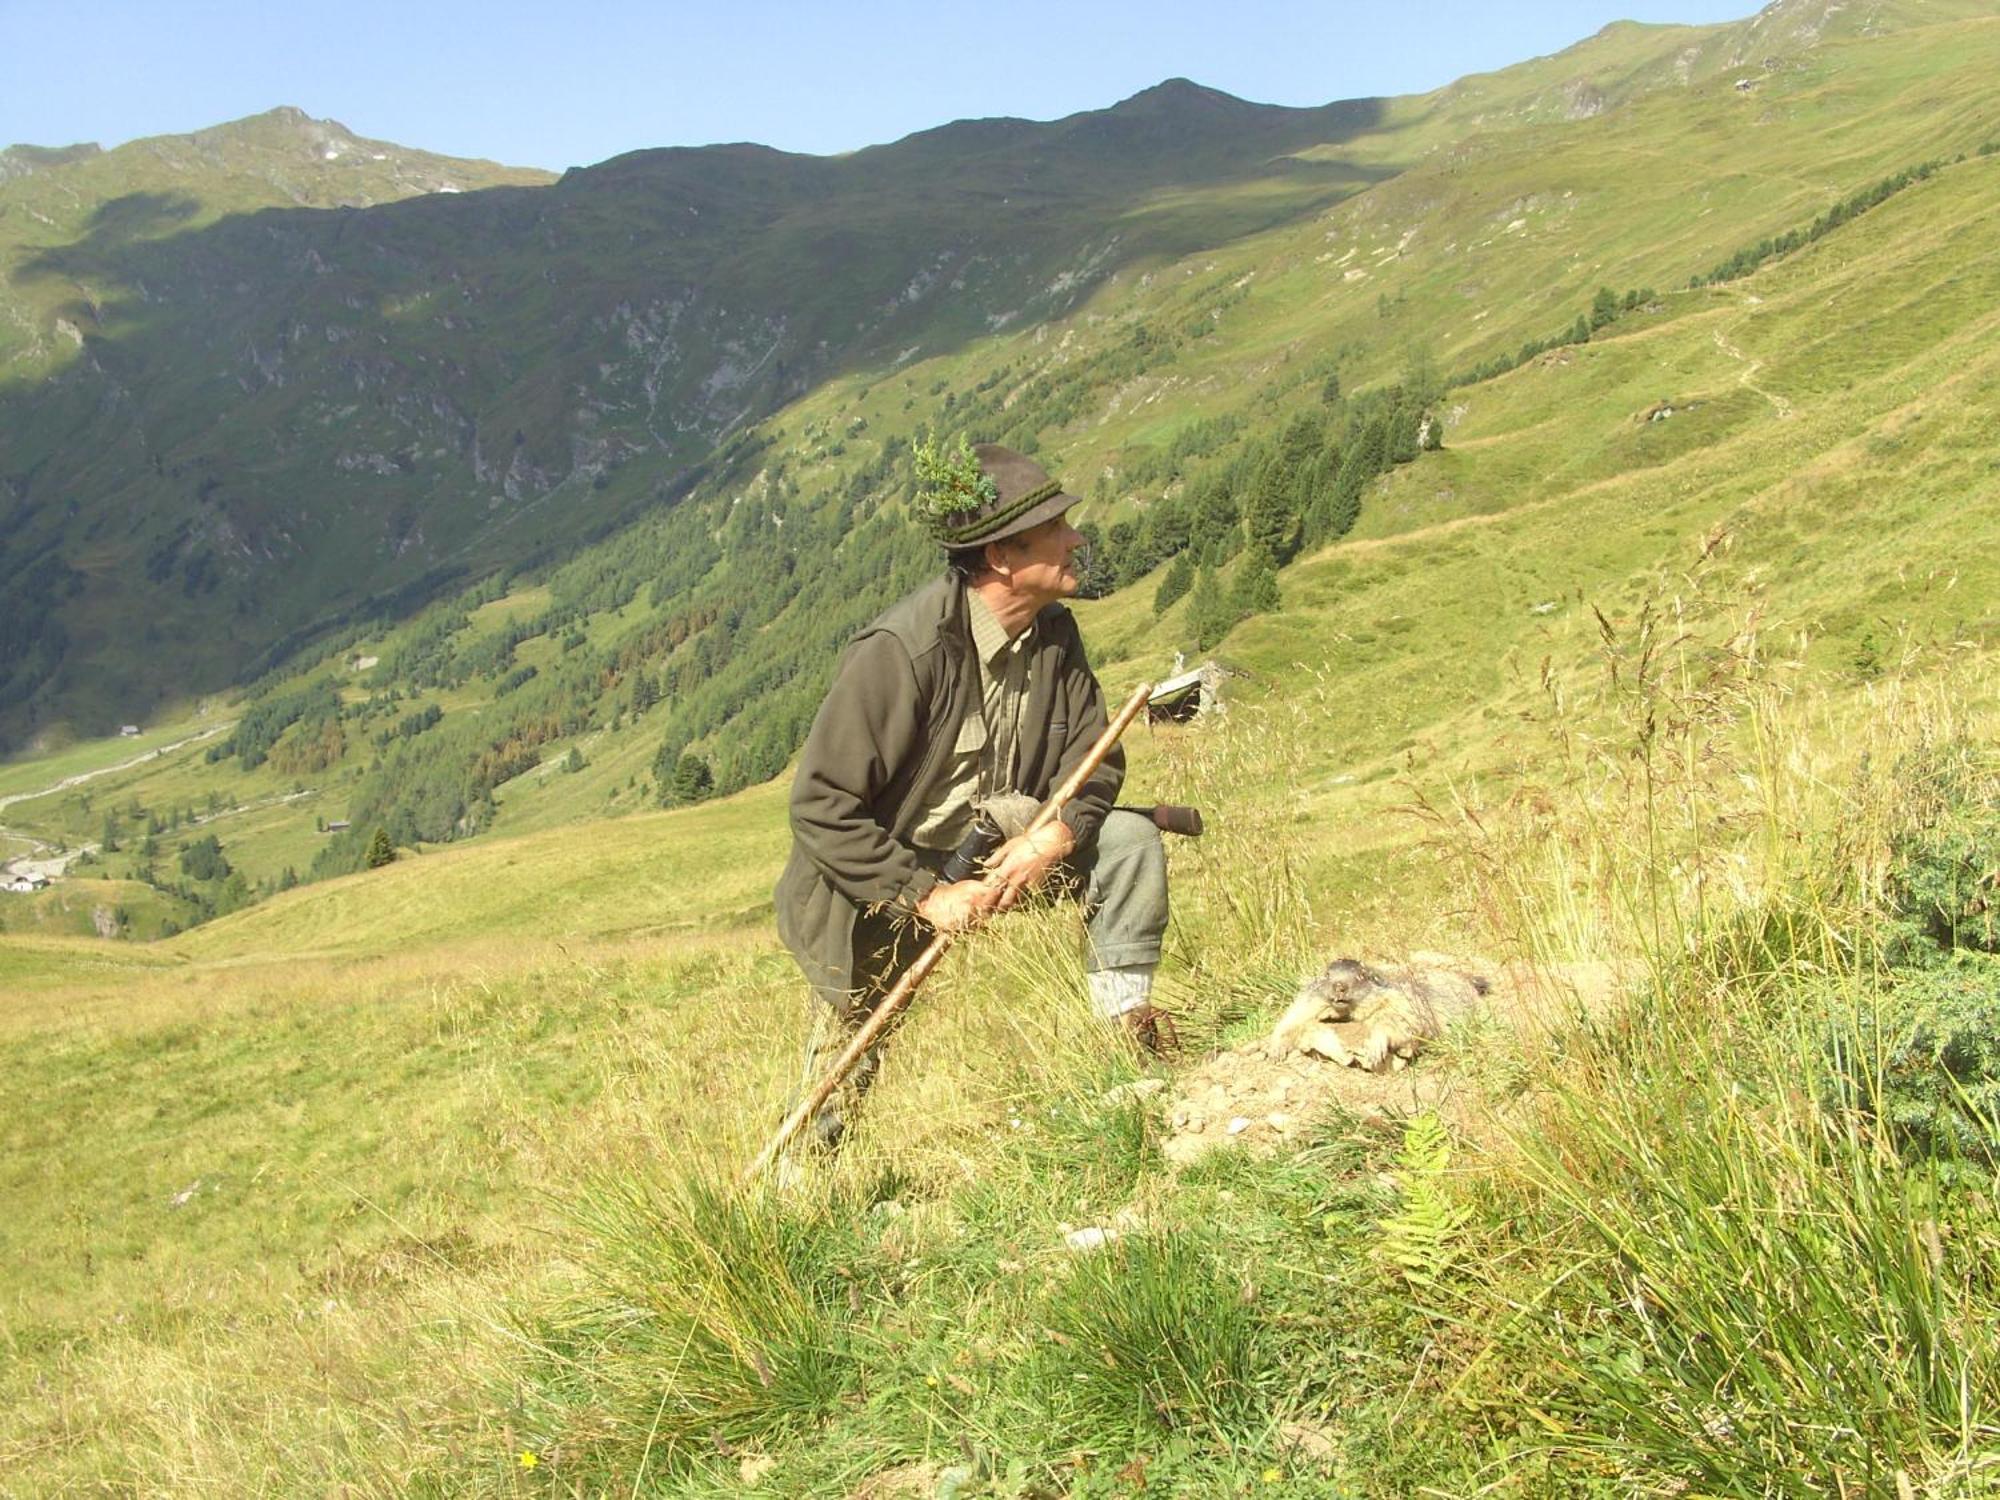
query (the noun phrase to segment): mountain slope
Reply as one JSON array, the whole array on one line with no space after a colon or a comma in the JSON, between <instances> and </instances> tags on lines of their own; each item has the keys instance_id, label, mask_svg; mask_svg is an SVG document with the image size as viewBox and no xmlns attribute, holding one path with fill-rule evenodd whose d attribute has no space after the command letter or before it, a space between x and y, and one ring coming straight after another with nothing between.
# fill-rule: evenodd
<instances>
[{"instance_id":1,"label":"mountain slope","mask_svg":"<svg viewBox=\"0 0 2000 1500\"><path fill-rule=\"evenodd\" d=\"M219 686L288 633L407 587L549 555L625 519L708 454L718 436L781 405L843 365L948 345L1073 304L1081 287L1117 263L1190 249L1326 204L1368 178L1336 162L1285 165L1290 153L1354 133L1375 114L1368 104L1291 111L1243 104L1182 85L1049 126L1007 121L937 132L847 158L816 160L748 146L632 153L543 188L438 195L362 210L272 209L183 230L184 203L164 192L131 193L97 210L81 237L25 252L12 276L78 347L45 379L0 388L0 493L8 539L0 570L35 606L43 634L0 649L0 721L18 733L64 704L146 701L162 684L126 647L136 639L178 658L183 691ZM1139 204L1214 182L1266 181L1267 192L1130 216Z\"/></svg>"},{"instance_id":2,"label":"mountain slope","mask_svg":"<svg viewBox=\"0 0 2000 1500\"><path fill-rule=\"evenodd\" d=\"M313 634L411 606L492 571L547 563L699 482L718 442L845 371L884 371L1065 315L1114 277L1313 216L1345 197L1444 155L1483 171L1483 143L1708 91L1753 57L1789 78L1844 37L1895 35L1978 14L1960 0L1853 8L1790 0L1743 24L1705 28L1617 26L1562 53L1412 100L1365 100L1301 111L1253 105L1179 79L1065 121L964 121L840 158L819 160L748 146L634 152L539 189L453 194L448 190L532 178L366 142L292 111L107 153L12 151L0 190L0 576L19 606L0 633L0 744L52 729L98 730L258 671Z\"/></svg>"}]
</instances>

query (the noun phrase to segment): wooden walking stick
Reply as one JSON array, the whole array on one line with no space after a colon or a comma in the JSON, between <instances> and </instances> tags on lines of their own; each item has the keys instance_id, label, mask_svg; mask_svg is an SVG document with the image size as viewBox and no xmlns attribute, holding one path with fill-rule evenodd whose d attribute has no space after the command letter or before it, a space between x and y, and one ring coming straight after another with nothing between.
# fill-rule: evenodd
<instances>
[{"instance_id":1,"label":"wooden walking stick","mask_svg":"<svg viewBox=\"0 0 2000 1500\"><path fill-rule=\"evenodd\" d=\"M854 1069L862 1057L887 1031L952 945L957 934L940 930L868 1016L823 1077L795 1107L742 1176L745 1183L754 1179L777 1157ZM1035 832L1056 818L1063 807L1079 793L1150 698L1151 685L1137 687L1078 766L1037 812L1022 835Z\"/></svg>"}]
</instances>

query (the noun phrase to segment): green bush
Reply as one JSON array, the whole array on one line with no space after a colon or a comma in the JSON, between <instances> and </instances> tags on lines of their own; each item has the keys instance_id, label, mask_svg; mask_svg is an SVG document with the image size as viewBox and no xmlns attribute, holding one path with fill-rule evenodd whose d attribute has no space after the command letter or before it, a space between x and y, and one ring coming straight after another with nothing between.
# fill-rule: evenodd
<instances>
[{"instance_id":1,"label":"green bush","mask_svg":"<svg viewBox=\"0 0 2000 1500\"><path fill-rule=\"evenodd\" d=\"M1852 1029L1837 1027L1833 1047L1832 1103L1879 1119L1906 1155L1993 1162L2000 1159L2000 964L1970 954L1943 965L1904 971Z\"/></svg>"},{"instance_id":2,"label":"green bush","mask_svg":"<svg viewBox=\"0 0 2000 1500\"><path fill-rule=\"evenodd\" d=\"M1990 778L1979 773L1968 751L1935 751L1917 773L1924 782L1929 815L1896 841L1888 887L1897 926L1897 956L1921 961L1927 947L1945 953L1961 948L2000 953L2000 798Z\"/></svg>"}]
</instances>

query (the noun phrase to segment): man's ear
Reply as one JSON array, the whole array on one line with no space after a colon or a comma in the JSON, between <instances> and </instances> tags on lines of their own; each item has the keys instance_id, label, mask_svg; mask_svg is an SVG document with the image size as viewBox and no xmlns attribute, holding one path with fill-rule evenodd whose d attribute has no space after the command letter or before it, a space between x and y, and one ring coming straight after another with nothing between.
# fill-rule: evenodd
<instances>
[{"instance_id":1,"label":"man's ear","mask_svg":"<svg viewBox=\"0 0 2000 1500\"><path fill-rule=\"evenodd\" d=\"M1011 579L1011 561L1005 549L1003 540L994 540L985 544L983 549L986 568L1004 579Z\"/></svg>"}]
</instances>

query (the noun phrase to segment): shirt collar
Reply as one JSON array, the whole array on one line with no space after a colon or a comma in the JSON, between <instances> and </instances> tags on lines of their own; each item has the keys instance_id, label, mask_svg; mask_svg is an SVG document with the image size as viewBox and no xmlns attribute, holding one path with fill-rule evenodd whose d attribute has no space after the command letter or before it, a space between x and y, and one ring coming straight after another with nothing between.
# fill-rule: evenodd
<instances>
[{"instance_id":1,"label":"shirt collar","mask_svg":"<svg viewBox=\"0 0 2000 1500\"><path fill-rule=\"evenodd\" d=\"M968 621L975 649L981 660L989 665L996 665L1009 649L1021 651L1036 629L1033 622L1017 636L1010 639L995 615L976 591L967 590Z\"/></svg>"}]
</instances>

